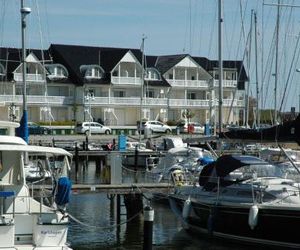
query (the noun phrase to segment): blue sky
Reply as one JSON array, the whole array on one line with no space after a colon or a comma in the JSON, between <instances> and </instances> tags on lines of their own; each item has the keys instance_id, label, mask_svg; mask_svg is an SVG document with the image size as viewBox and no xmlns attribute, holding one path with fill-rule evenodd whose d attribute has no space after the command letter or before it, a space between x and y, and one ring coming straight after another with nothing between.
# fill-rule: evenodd
<instances>
[{"instance_id":1,"label":"blue sky","mask_svg":"<svg viewBox=\"0 0 300 250\"><path fill-rule=\"evenodd\" d=\"M140 48L143 34L147 37L145 44L145 54L154 55L188 53L195 56L203 56L213 59L217 59L217 0L78 0L24 0L25 6L32 7L32 12L27 19L27 46L33 48L42 48L47 49L51 43L62 44L74 44L113 47ZM263 0L224 0L224 59L241 60L245 52L246 44L246 39L250 29L251 9L256 10L258 19L258 31L259 83L264 78L264 99L266 99L265 107L272 107L274 100L273 90L274 80L274 46L271 42L276 21L276 7L263 5ZM295 49L297 38L296 36L299 32L300 8L293 8L292 13L290 8L282 8L280 36L280 81L278 89L278 100L283 93L285 84L289 78L287 96L283 109L287 110L294 105L298 111L300 87L300 74L295 74L295 69L300 67L297 56L290 67L294 54L299 54ZM20 47L20 0L0 0L0 46ZM254 40L252 36L252 42L249 73L250 72L251 94L255 96ZM286 4L300 4L300 0L280 0ZM277 0L264 0L265 3L277 3ZM264 67L260 64L263 57ZM244 36L241 30L244 26ZM244 17L243 23L240 15ZM292 73L289 75L290 68Z\"/></svg>"}]
</instances>

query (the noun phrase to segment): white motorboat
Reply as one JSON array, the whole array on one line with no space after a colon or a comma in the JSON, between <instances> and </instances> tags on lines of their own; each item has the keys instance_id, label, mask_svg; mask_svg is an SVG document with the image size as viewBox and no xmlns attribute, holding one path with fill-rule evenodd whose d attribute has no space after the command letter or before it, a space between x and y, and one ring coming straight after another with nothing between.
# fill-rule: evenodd
<instances>
[{"instance_id":1,"label":"white motorboat","mask_svg":"<svg viewBox=\"0 0 300 250\"><path fill-rule=\"evenodd\" d=\"M295 181L286 178L279 167L266 162L256 157L243 155L223 155L217 159L217 161L209 164L204 167L199 178L199 185L189 186L185 185L176 187L176 191L169 196L170 206L175 213L181 219L185 228L215 237L241 241L249 243L270 245L282 248L300 248L300 239L297 229L300 223L300 187Z\"/></svg>"},{"instance_id":2,"label":"white motorboat","mask_svg":"<svg viewBox=\"0 0 300 250\"><path fill-rule=\"evenodd\" d=\"M213 161L213 157L211 153L204 149L196 147L175 147L168 150L165 156L161 157L159 162L156 168L153 168L150 172L155 175L158 175L159 181L167 180L168 181L174 181L173 178L174 177L173 172L178 170L182 171L187 178L191 178L191 182L194 175L199 173L204 165L203 159L207 161L206 163Z\"/></svg>"},{"instance_id":3,"label":"white motorboat","mask_svg":"<svg viewBox=\"0 0 300 250\"><path fill-rule=\"evenodd\" d=\"M0 137L0 248L8 250L14 249L21 250L71 250L67 244L68 222L68 215L66 211L66 206L69 200L69 196L71 188L71 183L68 178L67 175L71 154L64 150L59 148L36 146L27 145L23 139L12 135L8 136L2 134ZM56 176L53 177L56 183L53 187L53 196L47 198L43 191L43 187L39 186L42 192L32 192L26 182L25 175L25 163L29 154L44 154L63 157L65 164L60 170L55 172ZM0 127L8 127L11 132L20 124L7 122L0 122Z\"/></svg>"}]
</instances>

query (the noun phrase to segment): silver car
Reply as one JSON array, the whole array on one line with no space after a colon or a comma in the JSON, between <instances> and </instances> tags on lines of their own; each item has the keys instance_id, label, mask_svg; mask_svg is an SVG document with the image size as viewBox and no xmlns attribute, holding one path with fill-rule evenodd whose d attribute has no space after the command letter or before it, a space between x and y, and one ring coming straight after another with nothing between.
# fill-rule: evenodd
<instances>
[{"instance_id":1,"label":"silver car","mask_svg":"<svg viewBox=\"0 0 300 250\"><path fill-rule=\"evenodd\" d=\"M143 129L147 128L148 129L149 129L153 132L158 132L169 133L167 134L171 133L172 129L171 127L161 122L157 121L147 121L142 123L143 125Z\"/></svg>"},{"instance_id":2,"label":"silver car","mask_svg":"<svg viewBox=\"0 0 300 250\"><path fill-rule=\"evenodd\" d=\"M89 131L94 134L111 134L111 128L108 127L101 124L97 122L82 122L84 123L79 123L75 128L75 132L81 134L88 134L89 132Z\"/></svg>"}]
</instances>

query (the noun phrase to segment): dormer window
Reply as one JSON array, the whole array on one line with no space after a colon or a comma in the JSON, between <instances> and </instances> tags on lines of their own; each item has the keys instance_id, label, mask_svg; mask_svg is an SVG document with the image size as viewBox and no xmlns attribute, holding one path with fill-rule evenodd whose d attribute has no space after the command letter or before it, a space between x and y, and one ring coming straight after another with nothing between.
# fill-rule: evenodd
<instances>
[{"instance_id":1,"label":"dormer window","mask_svg":"<svg viewBox=\"0 0 300 250\"><path fill-rule=\"evenodd\" d=\"M159 71L154 68L147 68L146 71L146 75L145 79L148 80L161 80L161 77Z\"/></svg>"},{"instance_id":2,"label":"dormer window","mask_svg":"<svg viewBox=\"0 0 300 250\"><path fill-rule=\"evenodd\" d=\"M84 78L88 80L93 79L99 79L103 78L104 74L104 70L98 65L83 65L80 67L80 71Z\"/></svg>"},{"instance_id":3,"label":"dormer window","mask_svg":"<svg viewBox=\"0 0 300 250\"><path fill-rule=\"evenodd\" d=\"M68 78L68 72L66 68L63 65L59 64L46 64L45 67L49 73L47 76L50 80L58 80Z\"/></svg>"},{"instance_id":4,"label":"dormer window","mask_svg":"<svg viewBox=\"0 0 300 250\"><path fill-rule=\"evenodd\" d=\"M0 78L2 79L6 74L4 66L0 63Z\"/></svg>"}]
</instances>

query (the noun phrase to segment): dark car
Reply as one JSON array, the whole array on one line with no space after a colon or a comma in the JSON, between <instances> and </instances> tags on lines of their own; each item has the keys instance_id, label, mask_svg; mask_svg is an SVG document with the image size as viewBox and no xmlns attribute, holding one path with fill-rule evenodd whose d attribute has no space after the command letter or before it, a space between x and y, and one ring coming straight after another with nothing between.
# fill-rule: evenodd
<instances>
[{"instance_id":1,"label":"dark car","mask_svg":"<svg viewBox=\"0 0 300 250\"><path fill-rule=\"evenodd\" d=\"M49 128L42 126L39 125L35 123L31 122L29 122L28 125L29 134L32 135L33 135L50 134L51 130Z\"/></svg>"}]
</instances>

